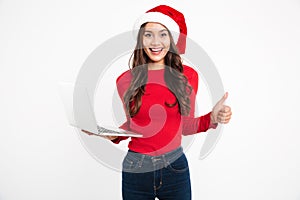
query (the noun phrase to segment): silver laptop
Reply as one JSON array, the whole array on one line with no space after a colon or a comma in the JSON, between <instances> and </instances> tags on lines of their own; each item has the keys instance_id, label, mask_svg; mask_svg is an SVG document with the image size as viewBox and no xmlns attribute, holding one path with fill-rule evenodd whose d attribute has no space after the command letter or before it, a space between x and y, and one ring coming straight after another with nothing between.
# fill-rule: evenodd
<instances>
[{"instance_id":1,"label":"silver laptop","mask_svg":"<svg viewBox=\"0 0 300 200\"><path fill-rule=\"evenodd\" d=\"M122 136L137 137L141 137L144 135L137 133L121 129L117 127L110 126L104 125L97 125L97 121L95 117L94 111L86 88L84 85L76 85L76 97L79 102L76 106L76 113L79 113L75 120L74 116L73 97L74 88L74 84L70 83L59 83L60 96L61 96L65 109L67 115L68 121L70 125L95 134L97 135L110 136Z\"/></svg>"}]
</instances>

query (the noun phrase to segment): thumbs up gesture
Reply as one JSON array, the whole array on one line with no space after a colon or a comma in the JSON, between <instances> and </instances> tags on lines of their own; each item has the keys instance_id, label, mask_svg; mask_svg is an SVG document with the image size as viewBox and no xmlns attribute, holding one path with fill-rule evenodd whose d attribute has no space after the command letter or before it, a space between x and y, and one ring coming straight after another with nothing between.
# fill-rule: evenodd
<instances>
[{"instance_id":1,"label":"thumbs up gesture","mask_svg":"<svg viewBox=\"0 0 300 200\"><path fill-rule=\"evenodd\" d=\"M227 92L226 92L223 97L219 100L213 108L211 114L210 119L211 117L211 123L216 124L214 123L219 123L226 124L230 121L232 113L230 107L226 105L224 105L226 98L227 100L228 94Z\"/></svg>"}]
</instances>

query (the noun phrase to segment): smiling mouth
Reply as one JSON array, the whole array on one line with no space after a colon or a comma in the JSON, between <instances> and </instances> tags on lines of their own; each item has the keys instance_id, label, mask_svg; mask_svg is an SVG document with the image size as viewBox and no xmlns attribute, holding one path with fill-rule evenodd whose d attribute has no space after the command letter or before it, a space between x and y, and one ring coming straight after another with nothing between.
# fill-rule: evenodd
<instances>
[{"instance_id":1,"label":"smiling mouth","mask_svg":"<svg viewBox=\"0 0 300 200\"><path fill-rule=\"evenodd\" d=\"M164 49L162 48L149 48L151 52L158 53L162 51Z\"/></svg>"}]
</instances>

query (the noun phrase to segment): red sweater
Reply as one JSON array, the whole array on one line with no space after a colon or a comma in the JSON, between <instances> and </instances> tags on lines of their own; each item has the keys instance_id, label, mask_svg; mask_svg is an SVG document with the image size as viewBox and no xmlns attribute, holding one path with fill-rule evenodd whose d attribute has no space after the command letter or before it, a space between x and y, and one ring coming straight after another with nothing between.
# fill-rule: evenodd
<instances>
[{"instance_id":1,"label":"red sweater","mask_svg":"<svg viewBox=\"0 0 300 200\"><path fill-rule=\"evenodd\" d=\"M128 145L129 149L133 151L154 156L156 155L160 155L178 148L181 144L182 135L188 135L206 131L210 128L216 128L216 125L210 124L210 113L199 117L194 118L195 106L195 99L198 87L198 75L196 71L190 67L184 65L183 73L187 78L190 85L192 86L193 90L190 96L190 106L191 108L189 116L182 116L179 112L178 103L173 107L166 106L165 103L172 104L176 101L176 97L168 88L164 80L164 69L158 70L148 70L148 81L145 87L145 92L142 98L142 104L138 113L133 117L127 120L120 128L144 134L142 138L138 138L132 137ZM124 105L123 97L131 82L132 76L130 69L120 75L117 79L116 82L119 95ZM112 142L118 143L122 140L129 138L127 137L119 137Z\"/></svg>"}]
</instances>

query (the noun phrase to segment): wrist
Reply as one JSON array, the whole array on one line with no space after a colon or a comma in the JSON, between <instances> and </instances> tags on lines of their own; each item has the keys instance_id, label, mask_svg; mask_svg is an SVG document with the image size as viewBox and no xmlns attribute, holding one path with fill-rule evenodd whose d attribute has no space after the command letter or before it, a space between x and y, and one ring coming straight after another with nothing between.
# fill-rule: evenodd
<instances>
[{"instance_id":1,"label":"wrist","mask_svg":"<svg viewBox=\"0 0 300 200\"><path fill-rule=\"evenodd\" d=\"M213 113L212 111L210 114L210 124L216 124L214 125L218 124L217 119Z\"/></svg>"}]
</instances>

